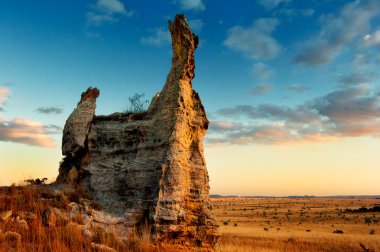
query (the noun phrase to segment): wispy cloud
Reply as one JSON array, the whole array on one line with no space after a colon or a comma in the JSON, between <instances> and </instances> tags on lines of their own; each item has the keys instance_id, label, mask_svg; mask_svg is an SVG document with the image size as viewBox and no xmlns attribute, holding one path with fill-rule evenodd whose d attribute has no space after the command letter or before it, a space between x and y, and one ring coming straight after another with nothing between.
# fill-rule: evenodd
<instances>
[{"instance_id":1,"label":"wispy cloud","mask_svg":"<svg viewBox=\"0 0 380 252\"><path fill-rule=\"evenodd\" d=\"M51 124L47 125L44 126L44 127L48 135L49 134L61 134L63 132L63 128L57 125Z\"/></svg>"},{"instance_id":2,"label":"wispy cloud","mask_svg":"<svg viewBox=\"0 0 380 252\"><path fill-rule=\"evenodd\" d=\"M366 1L356 1L350 2L342 8L338 15L329 14L320 16L321 29L319 33L307 42L304 48L301 52L297 54L294 60L297 63L309 66L316 66L329 63L339 55L345 46L347 46L359 37L363 37L368 31L370 27L370 22L374 17L379 15L380 11L380 2L376 0L370 0ZM370 39L371 35L367 38Z\"/></svg>"},{"instance_id":3,"label":"wispy cloud","mask_svg":"<svg viewBox=\"0 0 380 252\"><path fill-rule=\"evenodd\" d=\"M375 56L367 52L357 52L353 57L351 62L352 66L352 67L355 71L358 70L362 73L362 69L367 67L370 65L372 58L372 56Z\"/></svg>"},{"instance_id":4,"label":"wispy cloud","mask_svg":"<svg viewBox=\"0 0 380 252\"><path fill-rule=\"evenodd\" d=\"M243 124L234 122L226 121L211 121L210 124L209 130L213 132L219 132L234 131L238 131L244 129L245 127Z\"/></svg>"},{"instance_id":5,"label":"wispy cloud","mask_svg":"<svg viewBox=\"0 0 380 252\"><path fill-rule=\"evenodd\" d=\"M189 22L188 23L190 27L193 32L200 33L204 25L203 21L200 19L191 19L187 21Z\"/></svg>"},{"instance_id":6,"label":"wispy cloud","mask_svg":"<svg viewBox=\"0 0 380 252\"><path fill-rule=\"evenodd\" d=\"M175 3L179 4L180 8L180 9L190 11L204 11L206 8L202 0L174 0L173 3Z\"/></svg>"},{"instance_id":7,"label":"wispy cloud","mask_svg":"<svg viewBox=\"0 0 380 252\"><path fill-rule=\"evenodd\" d=\"M268 59L276 57L280 51L281 47L277 41L270 35L276 28L279 23L278 19L270 18L260 18L255 21L252 26L249 27L235 26L229 29L227 39L223 42L226 46L233 50L243 53L246 57L257 60L264 59Z\"/></svg>"},{"instance_id":8,"label":"wispy cloud","mask_svg":"<svg viewBox=\"0 0 380 252\"><path fill-rule=\"evenodd\" d=\"M242 105L220 109L215 113L218 117L238 120L245 118L246 124L239 123L227 120L218 122L214 127L210 127L210 131L207 139L209 143L242 144L254 143L271 144L304 143L333 139L341 137L354 137L367 136L380 137L380 93L372 90L369 85L360 85L343 89L339 89L326 95L307 101L299 106L291 107L278 106L273 104L263 104L256 106L246 105Z\"/></svg>"},{"instance_id":9,"label":"wispy cloud","mask_svg":"<svg viewBox=\"0 0 380 252\"><path fill-rule=\"evenodd\" d=\"M380 123L380 94L371 90L370 85L362 85L348 88L335 91L325 96L315 100L310 103L310 107L318 111L320 115L326 117L334 125L334 129L337 134L344 136L372 136L379 137L380 133L379 131Z\"/></svg>"},{"instance_id":10,"label":"wispy cloud","mask_svg":"<svg viewBox=\"0 0 380 252\"><path fill-rule=\"evenodd\" d=\"M293 0L260 0L257 2L265 8L269 10L273 9L280 5L281 4L283 4L291 2Z\"/></svg>"},{"instance_id":11,"label":"wispy cloud","mask_svg":"<svg viewBox=\"0 0 380 252\"><path fill-rule=\"evenodd\" d=\"M143 44L150 45L161 46L166 44L170 44L171 40L171 38L170 34L168 30L160 27L161 28L156 28L152 30L153 35L141 38L141 43Z\"/></svg>"},{"instance_id":12,"label":"wispy cloud","mask_svg":"<svg viewBox=\"0 0 380 252\"><path fill-rule=\"evenodd\" d=\"M298 84L293 84L286 86L285 89L290 92L301 94L309 90L310 90L310 88L304 85Z\"/></svg>"},{"instance_id":13,"label":"wispy cloud","mask_svg":"<svg viewBox=\"0 0 380 252\"><path fill-rule=\"evenodd\" d=\"M51 148L56 146L53 139L47 135L58 133L55 131L57 130L53 131L39 122L31 120L20 118L16 118L10 121L6 121L0 118L0 141L19 143L34 146Z\"/></svg>"},{"instance_id":14,"label":"wispy cloud","mask_svg":"<svg viewBox=\"0 0 380 252\"><path fill-rule=\"evenodd\" d=\"M372 82L377 76L377 74L375 73L369 72L371 73L363 73L365 72L360 73L352 72L352 73L345 75L341 76L338 78L338 82L343 85L353 85L368 84Z\"/></svg>"},{"instance_id":15,"label":"wispy cloud","mask_svg":"<svg viewBox=\"0 0 380 252\"><path fill-rule=\"evenodd\" d=\"M9 88L4 86L0 86L0 111L3 111L4 109L3 107L7 101L8 101L10 92Z\"/></svg>"},{"instance_id":16,"label":"wispy cloud","mask_svg":"<svg viewBox=\"0 0 380 252\"><path fill-rule=\"evenodd\" d=\"M301 16L305 17L309 17L313 16L315 12L312 8L303 9L287 8L283 8L275 11L276 16L278 14L279 14L287 16L290 18L293 18Z\"/></svg>"},{"instance_id":17,"label":"wispy cloud","mask_svg":"<svg viewBox=\"0 0 380 252\"><path fill-rule=\"evenodd\" d=\"M274 73L274 69L268 65L267 65L263 63L257 63L252 66L252 72L254 76L259 78L262 79L267 79L271 77Z\"/></svg>"},{"instance_id":18,"label":"wispy cloud","mask_svg":"<svg viewBox=\"0 0 380 252\"><path fill-rule=\"evenodd\" d=\"M378 30L370 34L366 34L363 38L363 42L365 46L380 46L380 30Z\"/></svg>"},{"instance_id":19,"label":"wispy cloud","mask_svg":"<svg viewBox=\"0 0 380 252\"><path fill-rule=\"evenodd\" d=\"M59 114L63 113L63 109L62 108L54 107L39 107L36 111L43 114Z\"/></svg>"},{"instance_id":20,"label":"wispy cloud","mask_svg":"<svg viewBox=\"0 0 380 252\"><path fill-rule=\"evenodd\" d=\"M106 23L111 23L119 21L119 16L123 16L130 17L134 15L134 12L131 10L127 10L124 5L120 0L97 0L95 4L91 6L91 11L86 12L87 22L88 25L93 25L97 26Z\"/></svg>"},{"instance_id":21,"label":"wispy cloud","mask_svg":"<svg viewBox=\"0 0 380 252\"><path fill-rule=\"evenodd\" d=\"M250 90L250 92L249 93L254 96L263 95L264 95L274 90L274 89L273 85L269 84L260 84L255 86Z\"/></svg>"}]
</instances>

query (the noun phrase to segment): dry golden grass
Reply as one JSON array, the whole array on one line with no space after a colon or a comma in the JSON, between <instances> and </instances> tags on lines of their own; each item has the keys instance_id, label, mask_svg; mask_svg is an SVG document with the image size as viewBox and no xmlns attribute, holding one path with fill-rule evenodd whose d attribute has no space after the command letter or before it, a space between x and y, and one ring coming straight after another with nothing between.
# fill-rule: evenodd
<instances>
[{"instance_id":1,"label":"dry golden grass","mask_svg":"<svg viewBox=\"0 0 380 252\"><path fill-rule=\"evenodd\" d=\"M150 242L150 233L144 230L129 240L121 242L115 234L111 233L106 233L100 229L95 232L94 237L91 241L85 238L81 230L77 225L84 221L78 217L75 221L76 223L70 221L65 223L57 221L53 227L44 225L44 212L49 208L54 207L67 212L69 208L70 199L73 195L64 195L60 193L55 193L46 189L35 187L15 187L0 187L0 214L12 210L12 215L5 221L0 218L0 252L16 251L19 252L48 252L55 251L59 252L84 251L99 251L92 248L91 243L102 244L119 251L136 251L140 252L151 251L166 251L159 246L153 246ZM27 222L27 228L16 221L17 217ZM21 235L21 241L16 237Z\"/></svg>"},{"instance_id":2,"label":"dry golden grass","mask_svg":"<svg viewBox=\"0 0 380 252\"><path fill-rule=\"evenodd\" d=\"M275 198L223 198L219 199L211 199L217 217L221 227L221 238L216 250L223 252L248 251L272 252L277 251L329 251L333 252L362 251L380 251L380 227L378 221L380 216L378 212L357 213L345 212L346 209L357 209L364 206L368 208L380 204L380 199L362 199L358 198L344 199L313 198L309 199ZM57 251L96 251L91 248L91 242L105 245L119 251L180 251L180 249L164 244L157 245L150 244L150 227L145 227L133 238L120 244L120 240L112 233L106 233L101 230L96 231L93 240L88 241L74 223L60 223L57 219L57 225L50 227L43 224L44 212L49 208L54 207L68 212L70 201L78 199L77 195L54 193L46 189L35 187L8 187L0 189L0 213L12 210L12 215L7 222L0 220L0 252L11 251L7 246L18 247L15 251L25 252L34 251L38 252ZM14 221L18 217L27 221L28 229ZM22 237L19 244L17 236L13 232L19 233ZM83 222L79 215L75 222L79 223ZM337 230L343 231L343 234L332 233ZM365 223L365 219L370 219L372 223ZM8 237L3 235L8 232Z\"/></svg>"},{"instance_id":3,"label":"dry golden grass","mask_svg":"<svg viewBox=\"0 0 380 252\"><path fill-rule=\"evenodd\" d=\"M335 251L339 252L356 251L380 251L380 227L378 222L380 213L346 213L346 209L357 209L364 206L372 207L380 203L380 199L368 199L352 198L348 199L336 198L247 198L222 198L218 199L211 199L215 213L220 224L222 233L218 250L227 252L238 251L303 251ZM371 222L368 226L365 222L365 218L370 218ZM332 233L337 230L343 231L344 234Z\"/></svg>"}]
</instances>

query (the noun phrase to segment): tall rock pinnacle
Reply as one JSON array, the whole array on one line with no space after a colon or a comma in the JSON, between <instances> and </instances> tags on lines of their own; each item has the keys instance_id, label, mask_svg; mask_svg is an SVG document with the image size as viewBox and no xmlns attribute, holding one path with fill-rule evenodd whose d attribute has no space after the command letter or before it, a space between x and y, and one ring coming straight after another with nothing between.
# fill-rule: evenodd
<instances>
[{"instance_id":1,"label":"tall rock pinnacle","mask_svg":"<svg viewBox=\"0 0 380 252\"><path fill-rule=\"evenodd\" d=\"M203 151L203 141L208 125L206 114L198 94L193 90L191 82L194 76L194 52L198 43L198 37L191 32L184 15L176 15L175 20L169 23L173 49L172 67L167 77L165 85L152 101L147 111L143 113L117 113L107 116L94 116L95 101L100 92L90 89L83 94L80 102L66 122L62 146L62 150L66 157L61 165L57 182L78 189L84 190L98 200L104 211L119 218L116 227L126 237L136 227L148 222L152 228L153 240L179 244L190 247L200 247L212 250L219 237L218 226L208 201L209 181Z\"/></svg>"}]
</instances>

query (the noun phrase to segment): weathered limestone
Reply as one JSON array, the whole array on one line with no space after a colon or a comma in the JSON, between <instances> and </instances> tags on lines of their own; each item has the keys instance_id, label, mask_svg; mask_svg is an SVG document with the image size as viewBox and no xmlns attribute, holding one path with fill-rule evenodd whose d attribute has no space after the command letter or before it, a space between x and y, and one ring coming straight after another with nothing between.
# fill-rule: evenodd
<instances>
[{"instance_id":1,"label":"weathered limestone","mask_svg":"<svg viewBox=\"0 0 380 252\"><path fill-rule=\"evenodd\" d=\"M78 152L78 150L85 147L85 141L88 134L95 113L96 103L96 99L99 95L99 90L95 88L89 88L86 92L82 93L81 99L77 106L67 120L63 133L62 150L62 155L69 155Z\"/></svg>"},{"instance_id":2,"label":"weathered limestone","mask_svg":"<svg viewBox=\"0 0 380 252\"><path fill-rule=\"evenodd\" d=\"M67 120L64 130L62 152L66 157L61 164L57 182L83 190L97 199L107 214L93 220L117 226L126 236L134 227L142 225L147 221L152 227L153 239L157 241L173 242L189 246L197 246L210 249L216 244L219 234L217 225L208 202L209 182L203 151L203 139L208 127L208 121L199 96L192 88L191 80L194 76L194 51L197 47L198 37L191 33L184 15L177 15L174 21L169 23L173 47L172 66L163 89L152 101L146 113L117 113L107 116L95 116L96 99L100 92L96 89L90 88L84 93L77 107Z\"/></svg>"}]
</instances>

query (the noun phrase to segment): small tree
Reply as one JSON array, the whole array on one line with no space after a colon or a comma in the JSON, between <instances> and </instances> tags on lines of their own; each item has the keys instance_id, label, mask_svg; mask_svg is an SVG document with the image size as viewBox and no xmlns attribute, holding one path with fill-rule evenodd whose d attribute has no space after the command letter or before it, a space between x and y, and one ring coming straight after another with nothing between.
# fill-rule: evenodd
<instances>
[{"instance_id":1,"label":"small tree","mask_svg":"<svg viewBox=\"0 0 380 252\"><path fill-rule=\"evenodd\" d=\"M366 222L364 223L369 225L370 224L372 220L371 217L365 217L364 221Z\"/></svg>"},{"instance_id":2,"label":"small tree","mask_svg":"<svg viewBox=\"0 0 380 252\"><path fill-rule=\"evenodd\" d=\"M146 93L139 94L137 93L132 96L128 98L129 102L129 107L124 111L125 113L138 112L142 112L146 110L145 106L149 103L149 100L144 100L145 94Z\"/></svg>"},{"instance_id":3,"label":"small tree","mask_svg":"<svg viewBox=\"0 0 380 252\"><path fill-rule=\"evenodd\" d=\"M24 181L30 185L40 185L45 184L45 181L47 181L47 178L41 178L43 179L38 178L36 179L29 179Z\"/></svg>"}]
</instances>

